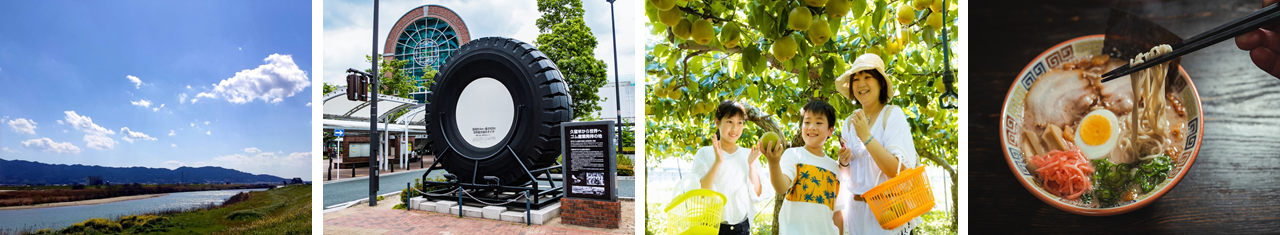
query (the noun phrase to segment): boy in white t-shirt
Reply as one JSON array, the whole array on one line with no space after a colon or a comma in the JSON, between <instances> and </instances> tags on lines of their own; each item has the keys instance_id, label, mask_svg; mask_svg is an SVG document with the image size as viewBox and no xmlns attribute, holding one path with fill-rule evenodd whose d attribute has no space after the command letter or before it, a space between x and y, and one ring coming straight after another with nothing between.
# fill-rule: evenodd
<instances>
[{"instance_id":1,"label":"boy in white t-shirt","mask_svg":"<svg viewBox=\"0 0 1280 235\"><path fill-rule=\"evenodd\" d=\"M839 165L835 160L826 156L823 150L826 140L833 134L835 117L834 108L824 101L814 100L805 105L801 110L803 117L799 131L806 146L792 148L781 151L781 143L773 144L761 148L769 161L770 179L772 185L777 192L786 192L782 207L778 215L778 224L779 234L843 234L843 218L840 210L844 208L843 201L837 199L840 189L840 183L838 175Z\"/></svg>"}]
</instances>

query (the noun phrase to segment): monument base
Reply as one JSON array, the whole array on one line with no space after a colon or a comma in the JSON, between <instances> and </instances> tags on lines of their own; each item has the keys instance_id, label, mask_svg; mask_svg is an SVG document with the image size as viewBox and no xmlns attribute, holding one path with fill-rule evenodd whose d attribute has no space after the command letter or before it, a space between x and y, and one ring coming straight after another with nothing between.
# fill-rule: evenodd
<instances>
[{"instance_id":1,"label":"monument base","mask_svg":"<svg viewBox=\"0 0 1280 235\"><path fill-rule=\"evenodd\" d=\"M527 220L525 210L510 210L505 207L494 206L478 207L464 205L460 207L456 201L431 201L418 196L410 200L411 203L418 202L410 209L456 215L463 212L465 217L474 218L482 218L512 222L521 223L529 222L536 225L541 225L560 215L561 209L561 204L557 203L549 205L540 209L536 209L526 213L532 217Z\"/></svg>"},{"instance_id":2,"label":"monument base","mask_svg":"<svg viewBox=\"0 0 1280 235\"><path fill-rule=\"evenodd\" d=\"M621 219L621 201L615 201L612 202L582 199L565 198L561 199L563 212L561 217L564 224L613 229L619 228L619 222Z\"/></svg>"}]
</instances>

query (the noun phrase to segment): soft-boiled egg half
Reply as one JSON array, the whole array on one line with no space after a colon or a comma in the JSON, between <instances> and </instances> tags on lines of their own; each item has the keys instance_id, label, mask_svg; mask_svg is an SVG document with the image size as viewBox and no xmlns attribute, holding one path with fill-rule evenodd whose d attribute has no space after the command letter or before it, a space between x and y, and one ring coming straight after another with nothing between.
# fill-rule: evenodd
<instances>
[{"instance_id":1,"label":"soft-boiled egg half","mask_svg":"<svg viewBox=\"0 0 1280 235\"><path fill-rule=\"evenodd\" d=\"M1119 135L1119 124L1114 113L1106 109L1097 109L1087 114L1078 125L1074 142L1084 155L1091 159L1101 159L1107 157L1109 152L1115 148Z\"/></svg>"}]
</instances>

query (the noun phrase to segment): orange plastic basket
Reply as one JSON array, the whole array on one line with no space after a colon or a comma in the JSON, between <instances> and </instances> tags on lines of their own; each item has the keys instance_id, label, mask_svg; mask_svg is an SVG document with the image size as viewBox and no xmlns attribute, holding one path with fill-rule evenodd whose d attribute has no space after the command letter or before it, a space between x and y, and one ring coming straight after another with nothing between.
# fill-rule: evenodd
<instances>
[{"instance_id":1,"label":"orange plastic basket","mask_svg":"<svg viewBox=\"0 0 1280 235\"><path fill-rule=\"evenodd\" d=\"M885 229L894 229L931 210L935 204L929 181L925 174L925 166L903 171L895 177L867 191L863 196L881 227Z\"/></svg>"}]
</instances>

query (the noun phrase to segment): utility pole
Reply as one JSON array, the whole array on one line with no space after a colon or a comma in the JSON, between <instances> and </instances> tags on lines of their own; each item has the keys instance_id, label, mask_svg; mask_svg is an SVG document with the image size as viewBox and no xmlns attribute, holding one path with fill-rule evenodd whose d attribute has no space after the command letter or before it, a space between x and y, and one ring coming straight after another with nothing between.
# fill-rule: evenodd
<instances>
[{"instance_id":1,"label":"utility pole","mask_svg":"<svg viewBox=\"0 0 1280 235\"><path fill-rule=\"evenodd\" d=\"M378 40L378 10L379 0L374 0L373 17L373 32L371 60L372 68L370 80L372 85L372 92L370 99L371 104L370 117L370 128L371 132L370 139L370 158L369 201L369 206L373 207L377 205L377 192L379 187L378 176L378 160L379 132L377 128L378 116L377 106L378 100L379 79L378 62L381 55L377 52Z\"/></svg>"}]
</instances>

